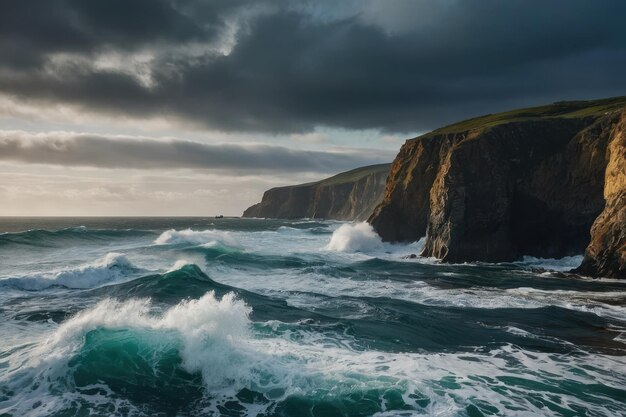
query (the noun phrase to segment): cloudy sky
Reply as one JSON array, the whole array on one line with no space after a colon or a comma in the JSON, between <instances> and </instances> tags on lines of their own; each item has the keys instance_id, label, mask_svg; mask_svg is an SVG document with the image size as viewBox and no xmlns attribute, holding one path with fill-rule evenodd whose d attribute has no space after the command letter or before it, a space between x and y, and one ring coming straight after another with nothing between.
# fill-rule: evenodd
<instances>
[{"instance_id":1,"label":"cloudy sky","mask_svg":"<svg viewBox=\"0 0 626 417\"><path fill-rule=\"evenodd\" d=\"M622 0L439 0L269 1L202 0L2 0L0 8L0 215L240 215L244 208L260 199L263 190L274 186L308 181L362 165L391 161L405 139L459 119L512 108L556 101L626 95L626 3Z\"/></svg>"}]
</instances>

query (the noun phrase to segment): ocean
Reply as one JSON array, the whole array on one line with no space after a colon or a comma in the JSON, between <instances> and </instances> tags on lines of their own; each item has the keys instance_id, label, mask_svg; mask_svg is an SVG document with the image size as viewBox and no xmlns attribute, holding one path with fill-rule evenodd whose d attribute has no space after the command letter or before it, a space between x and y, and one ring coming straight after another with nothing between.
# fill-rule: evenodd
<instances>
[{"instance_id":1,"label":"ocean","mask_svg":"<svg viewBox=\"0 0 626 417\"><path fill-rule=\"evenodd\" d=\"M497 416L626 416L626 281L578 278L561 272L577 265L582 257L548 260L528 258L512 264L441 264L432 259L414 258L424 242L401 245L383 244L366 224L308 220L291 221L225 218L0 218L0 416Z\"/></svg>"}]
</instances>

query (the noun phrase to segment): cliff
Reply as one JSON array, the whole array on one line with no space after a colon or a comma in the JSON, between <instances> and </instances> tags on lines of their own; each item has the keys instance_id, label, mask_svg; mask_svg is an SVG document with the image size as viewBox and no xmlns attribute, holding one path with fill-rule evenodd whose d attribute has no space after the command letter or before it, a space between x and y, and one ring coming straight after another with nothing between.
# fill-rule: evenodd
<instances>
[{"instance_id":1,"label":"cliff","mask_svg":"<svg viewBox=\"0 0 626 417\"><path fill-rule=\"evenodd\" d=\"M365 220L382 199L390 164L381 164L359 168L316 182L304 184L274 188L265 192L260 203L254 205L244 211L243 217L282 218L316 218L346 220Z\"/></svg>"},{"instance_id":2,"label":"cliff","mask_svg":"<svg viewBox=\"0 0 626 417\"><path fill-rule=\"evenodd\" d=\"M392 165L383 200L368 220L385 241L412 241L427 235L426 244L422 255L435 257L447 262L481 261L494 262L515 260L524 255L555 257L585 253L585 260L579 271L589 275L626 277L625 235L626 149L625 141L626 97L605 100L567 102L480 117L445 127L406 142Z\"/></svg>"},{"instance_id":3,"label":"cliff","mask_svg":"<svg viewBox=\"0 0 626 417\"><path fill-rule=\"evenodd\" d=\"M591 241L585 252L585 257L582 264L576 271L587 275L600 276L626 277L626 110L621 115L619 123L613 131L613 138L608 147L608 162L606 170L604 186L604 198L606 203L604 209L593 225L591 231Z\"/></svg>"}]
</instances>

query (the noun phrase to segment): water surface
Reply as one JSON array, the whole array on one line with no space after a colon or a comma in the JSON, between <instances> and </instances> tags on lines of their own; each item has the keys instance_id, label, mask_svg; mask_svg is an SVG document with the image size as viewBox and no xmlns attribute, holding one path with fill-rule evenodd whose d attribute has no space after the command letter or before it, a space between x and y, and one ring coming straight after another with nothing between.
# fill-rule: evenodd
<instances>
[{"instance_id":1,"label":"water surface","mask_svg":"<svg viewBox=\"0 0 626 417\"><path fill-rule=\"evenodd\" d=\"M133 415L138 416L398 416L436 415L441 416L614 416L626 414L626 283L615 280L593 280L537 269L545 266L564 270L580 261L579 257L553 261L530 259L518 263L495 265L479 264L443 265L428 259L407 259L407 255L418 253L421 245L383 245L363 226L344 225L338 222L195 218L130 218L32 219L0 218L0 415L27 416Z\"/></svg>"}]
</instances>

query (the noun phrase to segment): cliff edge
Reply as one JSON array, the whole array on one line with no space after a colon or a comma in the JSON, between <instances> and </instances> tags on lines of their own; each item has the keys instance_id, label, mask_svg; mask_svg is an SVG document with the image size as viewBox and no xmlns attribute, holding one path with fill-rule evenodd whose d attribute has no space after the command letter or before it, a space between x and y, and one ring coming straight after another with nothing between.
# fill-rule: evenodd
<instances>
[{"instance_id":1,"label":"cliff edge","mask_svg":"<svg viewBox=\"0 0 626 417\"><path fill-rule=\"evenodd\" d=\"M276 218L315 218L345 220L366 220L373 210L382 200L390 164L381 164L358 168L317 182L274 188L265 192L260 203L255 204L244 211L243 217Z\"/></svg>"},{"instance_id":2,"label":"cliff edge","mask_svg":"<svg viewBox=\"0 0 626 417\"><path fill-rule=\"evenodd\" d=\"M392 164L383 200L368 220L385 241L411 241L427 236L423 255L436 257L446 262L484 261L489 262L511 261L526 255L554 258L585 252L585 259L578 271L593 276L626 277L625 229L626 169L625 140L626 96L604 100L565 102L475 118L445 127L407 141Z\"/></svg>"}]
</instances>

